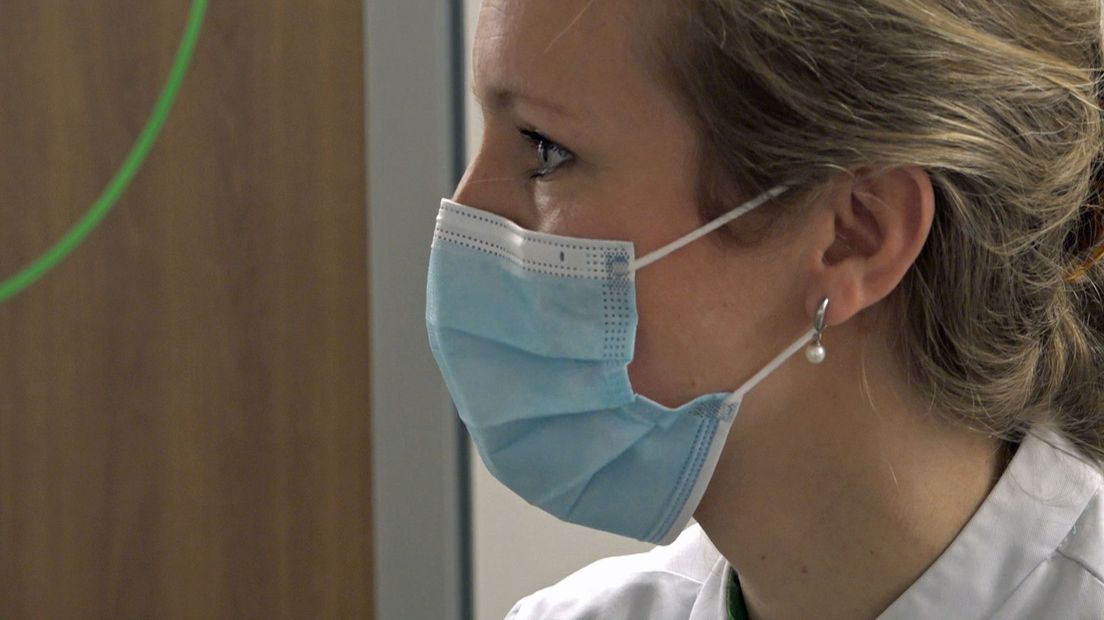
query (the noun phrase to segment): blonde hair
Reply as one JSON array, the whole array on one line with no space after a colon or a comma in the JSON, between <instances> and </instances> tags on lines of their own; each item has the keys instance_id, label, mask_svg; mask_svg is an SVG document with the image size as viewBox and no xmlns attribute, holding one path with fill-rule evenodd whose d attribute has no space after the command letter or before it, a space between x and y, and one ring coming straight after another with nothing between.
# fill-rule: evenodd
<instances>
[{"instance_id":1,"label":"blonde hair","mask_svg":"<svg viewBox=\"0 0 1104 620\"><path fill-rule=\"evenodd\" d=\"M1035 422L1052 423L1092 459L1104 464L1104 266L1097 264L1072 283L1067 276L1101 240L1101 197L1098 188L1104 132L1101 101L1101 0L681 0L667 3L644 50L696 125L702 144L699 191L704 210L714 214L738 199L786 181L800 190L774 203L777 209L793 209L812 200L832 175L871 165L919 164L929 173L936 195L935 220L926 246L891 298L896 323L894 348L912 384L951 420L1016 443Z\"/></svg>"}]
</instances>

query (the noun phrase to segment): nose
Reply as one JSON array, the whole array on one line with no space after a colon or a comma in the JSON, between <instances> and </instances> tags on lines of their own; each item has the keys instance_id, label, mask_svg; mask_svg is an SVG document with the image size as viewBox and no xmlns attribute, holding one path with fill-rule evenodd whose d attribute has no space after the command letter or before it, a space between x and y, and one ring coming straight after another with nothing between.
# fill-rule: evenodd
<instances>
[{"instance_id":1,"label":"nose","mask_svg":"<svg viewBox=\"0 0 1104 620\"><path fill-rule=\"evenodd\" d=\"M474 176L477 172L477 167L479 160L478 156L469 162L465 170L459 183L455 189L451 199L453 201L464 205L478 208L482 208L478 204L480 190L473 183Z\"/></svg>"},{"instance_id":2,"label":"nose","mask_svg":"<svg viewBox=\"0 0 1104 620\"><path fill-rule=\"evenodd\" d=\"M529 228L533 223L529 221L526 199L527 193L523 191L522 180L510 174L511 168L509 162L497 160L484 146L471 161L465 171L452 197L454 202L493 213L506 218L525 228Z\"/></svg>"}]
</instances>

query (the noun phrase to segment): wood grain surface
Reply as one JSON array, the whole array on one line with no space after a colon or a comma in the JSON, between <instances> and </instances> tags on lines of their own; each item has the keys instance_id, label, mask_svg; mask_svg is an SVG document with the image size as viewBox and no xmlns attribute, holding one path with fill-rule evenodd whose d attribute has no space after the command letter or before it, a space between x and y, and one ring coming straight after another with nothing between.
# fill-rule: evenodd
<instances>
[{"instance_id":1,"label":"wood grain surface","mask_svg":"<svg viewBox=\"0 0 1104 620\"><path fill-rule=\"evenodd\" d=\"M49 277L0 307L0 618L369 618L372 610L372 553L362 3L352 0L212 0L190 72L157 146L130 189L97 232ZM186 0L1 0L0 5L0 279L15 272L61 237L94 200L130 149L164 83L190 8Z\"/></svg>"}]
</instances>

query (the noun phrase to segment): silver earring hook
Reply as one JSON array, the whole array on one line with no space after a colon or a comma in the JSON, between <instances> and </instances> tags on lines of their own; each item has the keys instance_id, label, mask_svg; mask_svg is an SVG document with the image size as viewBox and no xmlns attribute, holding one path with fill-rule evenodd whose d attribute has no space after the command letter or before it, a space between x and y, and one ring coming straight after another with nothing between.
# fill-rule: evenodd
<instances>
[{"instance_id":1,"label":"silver earring hook","mask_svg":"<svg viewBox=\"0 0 1104 620\"><path fill-rule=\"evenodd\" d=\"M813 364L820 364L826 357L826 350L821 341L822 334L826 326L826 314L829 300L826 296L819 305L814 318L814 332L813 342L809 344L806 350L806 357L809 362Z\"/></svg>"},{"instance_id":2,"label":"silver earring hook","mask_svg":"<svg viewBox=\"0 0 1104 620\"><path fill-rule=\"evenodd\" d=\"M826 326L826 313L829 302L829 298L825 297L820 304L816 312L814 320L814 325L816 342L819 344L821 340L821 336Z\"/></svg>"}]
</instances>

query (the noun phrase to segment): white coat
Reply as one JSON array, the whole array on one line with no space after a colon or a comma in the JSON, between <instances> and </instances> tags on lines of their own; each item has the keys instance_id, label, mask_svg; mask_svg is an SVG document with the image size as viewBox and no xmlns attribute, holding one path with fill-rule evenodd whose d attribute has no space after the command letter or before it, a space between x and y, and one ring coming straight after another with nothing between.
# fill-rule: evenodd
<instances>
[{"instance_id":1,"label":"white coat","mask_svg":"<svg viewBox=\"0 0 1104 620\"><path fill-rule=\"evenodd\" d=\"M1104 474L1070 446L1068 440L1049 429L1037 428L1025 438L998 483L944 553L894 602L878 616L878 620L956 619L1021 619L1104 620ZM507 620L727 620L726 596L729 565L696 524L684 531L674 543L645 553L603 559L519 601L507 616Z\"/></svg>"}]
</instances>

